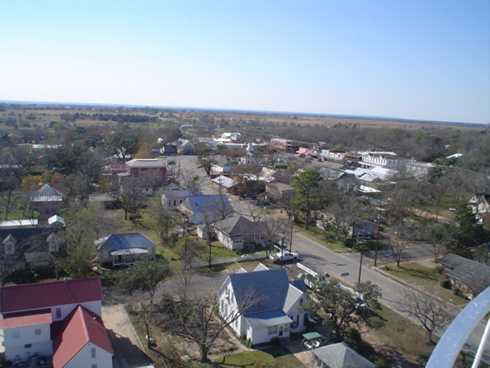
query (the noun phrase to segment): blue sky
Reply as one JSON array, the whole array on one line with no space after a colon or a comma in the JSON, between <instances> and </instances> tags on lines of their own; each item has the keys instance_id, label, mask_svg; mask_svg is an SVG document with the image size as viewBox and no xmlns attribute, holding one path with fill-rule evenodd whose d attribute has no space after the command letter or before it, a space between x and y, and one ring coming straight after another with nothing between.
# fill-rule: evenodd
<instances>
[{"instance_id":1,"label":"blue sky","mask_svg":"<svg viewBox=\"0 0 490 368\"><path fill-rule=\"evenodd\" d=\"M451 1L410 0L266 1L208 1L60 0L0 1L0 99L17 100L113 103L327 113L490 123L490 0Z\"/></svg>"}]
</instances>

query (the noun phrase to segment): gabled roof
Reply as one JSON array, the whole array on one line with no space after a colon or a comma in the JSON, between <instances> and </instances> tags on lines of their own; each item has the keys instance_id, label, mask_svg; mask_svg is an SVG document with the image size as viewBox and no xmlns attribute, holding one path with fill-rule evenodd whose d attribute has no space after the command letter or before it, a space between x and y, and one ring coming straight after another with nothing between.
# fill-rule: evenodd
<instances>
[{"instance_id":1,"label":"gabled roof","mask_svg":"<svg viewBox=\"0 0 490 368\"><path fill-rule=\"evenodd\" d=\"M161 159L134 159L129 161L128 162L127 160L126 165L131 168L162 168L166 167L166 165L165 160Z\"/></svg>"},{"instance_id":2,"label":"gabled roof","mask_svg":"<svg viewBox=\"0 0 490 368\"><path fill-rule=\"evenodd\" d=\"M177 200L184 199L188 197L192 196L192 192L190 190L186 189L173 189L165 191L162 195L162 197L164 197L168 200Z\"/></svg>"},{"instance_id":3,"label":"gabled roof","mask_svg":"<svg viewBox=\"0 0 490 368\"><path fill-rule=\"evenodd\" d=\"M122 233L118 234L111 234L103 238L96 240L96 244L98 249L104 248L110 251L123 250L136 248L149 250L154 248L154 243L148 238L144 234L138 233Z\"/></svg>"},{"instance_id":4,"label":"gabled roof","mask_svg":"<svg viewBox=\"0 0 490 368\"><path fill-rule=\"evenodd\" d=\"M211 180L214 182L214 183L228 189L231 188L236 185L236 183L232 178L222 175L221 175Z\"/></svg>"},{"instance_id":5,"label":"gabled roof","mask_svg":"<svg viewBox=\"0 0 490 368\"><path fill-rule=\"evenodd\" d=\"M343 343L337 343L320 347L313 350L313 354L330 368L374 368L375 365Z\"/></svg>"},{"instance_id":6,"label":"gabled roof","mask_svg":"<svg viewBox=\"0 0 490 368\"><path fill-rule=\"evenodd\" d=\"M478 291L490 284L490 267L482 263L453 254L448 254L441 258L440 262L449 277L467 285L472 289L476 289Z\"/></svg>"},{"instance_id":7,"label":"gabled roof","mask_svg":"<svg viewBox=\"0 0 490 368\"><path fill-rule=\"evenodd\" d=\"M6 329L22 327L37 325L43 325L48 324L49 326L52 322L52 314L50 309L46 309L33 312L15 313L8 316L0 320L0 329Z\"/></svg>"},{"instance_id":8,"label":"gabled roof","mask_svg":"<svg viewBox=\"0 0 490 368\"><path fill-rule=\"evenodd\" d=\"M196 195L187 198L183 203L183 206L195 214L200 213L209 216L209 221L215 221L232 213L233 209L226 195Z\"/></svg>"},{"instance_id":9,"label":"gabled roof","mask_svg":"<svg viewBox=\"0 0 490 368\"><path fill-rule=\"evenodd\" d=\"M217 222L215 226L218 230L230 236L246 234L251 233L258 232L262 231L263 227L261 223L257 223L251 221L245 217L240 215L236 215Z\"/></svg>"},{"instance_id":10,"label":"gabled roof","mask_svg":"<svg viewBox=\"0 0 490 368\"><path fill-rule=\"evenodd\" d=\"M4 314L30 310L47 308L58 305L75 304L92 301L98 301L102 300L102 290L101 283L99 278L87 278L85 279L69 280L41 283L31 283L12 286L7 286L0 288L0 313Z\"/></svg>"},{"instance_id":11,"label":"gabled roof","mask_svg":"<svg viewBox=\"0 0 490 368\"><path fill-rule=\"evenodd\" d=\"M63 194L48 184L44 184L39 190L35 191L31 194L31 201L38 202L59 202L63 200Z\"/></svg>"},{"instance_id":12,"label":"gabled roof","mask_svg":"<svg viewBox=\"0 0 490 368\"><path fill-rule=\"evenodd\" d=\"M244 273L233 273L229 277L238 306L248 305L246 310L241 311L246 318L264 319L281 317L285 312L287 313L289 309L303 293L298 289L290 284L286 270L282 269L272 269L270 270L261 270ZM250 307L250 300L254 300Z\"/></svg>"},{"instance_id":13,"label":"gabled roof","mask_svg":"<svg viewBox=\"0 0 490 368\"><path fill-rule=\"evenodd\" d=\"M89 342L111 354L113 354L112 346L106 329L100 317L83 307L78 305L62 323L62 325L53 328L54 341L53 368L64 368Z\"/></svg>"}]
</instances>

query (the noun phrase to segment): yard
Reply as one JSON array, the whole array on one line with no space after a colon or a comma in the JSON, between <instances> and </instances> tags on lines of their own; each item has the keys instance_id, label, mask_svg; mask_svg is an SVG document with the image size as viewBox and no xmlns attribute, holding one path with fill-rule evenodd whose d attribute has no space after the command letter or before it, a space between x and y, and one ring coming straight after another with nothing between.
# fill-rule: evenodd
<instances>
[{"instance_id":1,"label":"yard","mask_svg":"<svg viewBox=\"0 0 490 368\"><path fill-rule=\"evenodd\" d=\"M301 363L294 355L284 351L282 348L279 354L277 349L272 350L274 351L269 352L257 350L251 351L241 352L226 356L215 361L221 367L226 368L230 367L251 368L259 367L282 368L298 368L303 367Z\"/></svg>"},{"instance_id":2,"label":"yard","mask_svg":"<svg viewBox=\"0 0 490 368\"><path fill-rule=\"evenodd\" d=\"M318 242L333 251L340 253L348 253L352 252L352 249L346 246L342 241L338 240L328 240L326 232L316 227L312 226L307 229L305 229L303 225L296 225L297 230L306 236Z\"/></svg>"},{"instance_id":3,"label":"yard","mask_svg":"<svg viewBox=\"0 0 490 368\"><path fill-rule=\"evenodd\" d=\"M411 367L420 365L420 359L427 357L432 352L433 346L428 343L427 337L423 329L387 307L382 307L381 309L375 310L376 316L371 317L365 331L362 332L363 339L372 345L379 354L393 361L398 361L405 362L401 367Z\"/></svg>"},{"instance_id":4,"label":"yard","mask_svg":"<svg viewBox=\"0 0 490 368\"><path fill-rule=\"evenodd\" d=\"M413 262L404 262L398 267L394 263L383 266L382 270L390 274L395 277L400 279L417 288L457 305L462 305L468 301L462 297L455 295L453 291L445 288L440 285L445 280L445 276L440 272L436 266L432 267Z\"/></svg>"}]
</instances>

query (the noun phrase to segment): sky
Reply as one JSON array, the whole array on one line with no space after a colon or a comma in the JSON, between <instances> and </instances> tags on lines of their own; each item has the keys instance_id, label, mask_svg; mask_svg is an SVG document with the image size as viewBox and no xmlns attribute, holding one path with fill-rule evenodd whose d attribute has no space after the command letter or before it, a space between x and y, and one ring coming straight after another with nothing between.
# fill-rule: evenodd
<instances>
[{"instance_id":1,"label":"sky","mask_svg":"<svg viewBox=\"0 0 490 368\"><path fill-rule=\"evenodd\" d=\"M280 0L182 0L178 1L124 0L2 0L0 4L0 100L128 104L162 106L322 113L481 123L490 123L490 0L484 0L337 0Z\"/></svg>"}]
</instances>

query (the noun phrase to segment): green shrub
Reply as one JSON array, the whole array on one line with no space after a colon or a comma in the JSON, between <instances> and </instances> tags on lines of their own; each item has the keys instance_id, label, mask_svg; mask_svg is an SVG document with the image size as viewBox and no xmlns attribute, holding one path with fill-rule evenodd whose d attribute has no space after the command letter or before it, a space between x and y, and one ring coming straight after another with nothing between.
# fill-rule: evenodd
<instances>
[{"instance_id":1,"label":"green shrub","mask_svg":"<svg viewBox=\"0 0 490 368\"><path fill-rule=\"evenodd\" d=\"M442 287L446 289L450 289L452 288L452 284L451 284L450 280L446 279L443 280L442 279L440 283Z\"/></svg>"}]
</instances>

